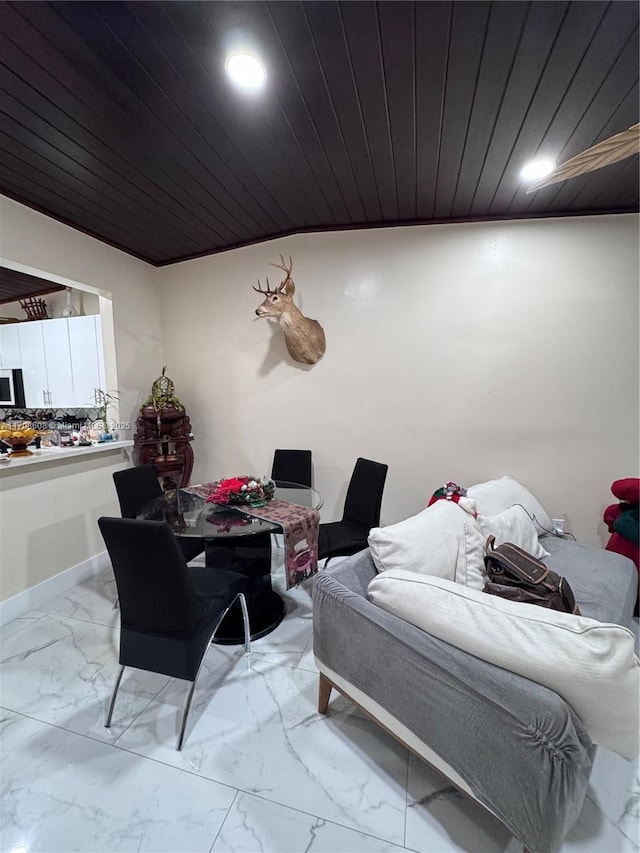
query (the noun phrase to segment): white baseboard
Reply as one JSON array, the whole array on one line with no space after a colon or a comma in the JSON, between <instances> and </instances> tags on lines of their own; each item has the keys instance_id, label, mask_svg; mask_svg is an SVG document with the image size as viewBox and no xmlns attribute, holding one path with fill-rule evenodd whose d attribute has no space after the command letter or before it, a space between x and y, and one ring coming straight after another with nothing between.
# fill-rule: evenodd
<instances>
[{"instance_id":1,"label":"white baseboard","mask_svg":"<svg viewBox=\"0 0 640 853\"><path fill-rule=\"evenodd\" d=\"M0 625L4 625L32 609L36 609L52 598L62 593L71 587L97 574L111 564L106 550L41 582L32 587L17 594L10 598L0 602Z\"/></svg>"}]
</instances>

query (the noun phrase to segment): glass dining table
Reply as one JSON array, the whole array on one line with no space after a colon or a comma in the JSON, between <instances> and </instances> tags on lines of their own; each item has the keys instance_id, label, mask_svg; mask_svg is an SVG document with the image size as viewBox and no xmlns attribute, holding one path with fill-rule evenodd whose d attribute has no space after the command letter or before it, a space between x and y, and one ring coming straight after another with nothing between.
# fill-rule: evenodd
<instances>
[{"instance_id":1,"label":"glass dining table","mask_svg":"<svg viewBox=\"0 0 640 853\"><path fill-rule=\"evenodd\" d=\"M202 540L206 567L212 569L221 568L245 574L250 578L250 585L245 593L251 628L251 639L257 639L271 632L280 624L286 612L285 600L272 588L271 570L272 558L272 535L283 531L279 524L250 516L240 509L209 503L201 495L181 488L177 493L161 496L144 505L137 514L138 519L166 521L178 537L198 538ZM276 480L274 499L319 510L322 505L322 497L316 489L299 484ZM219 628L214 643L230 645L243 644L244 630L240 611L235 608L227 614Z\"/></svg>"}]
</instances>

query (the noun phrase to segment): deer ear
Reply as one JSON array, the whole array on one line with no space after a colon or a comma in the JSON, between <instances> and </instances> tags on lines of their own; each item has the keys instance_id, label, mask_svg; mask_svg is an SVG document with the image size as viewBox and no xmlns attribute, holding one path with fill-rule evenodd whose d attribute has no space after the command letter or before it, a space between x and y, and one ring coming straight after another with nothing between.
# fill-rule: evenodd
<instances>
[{"instance_id":1,"label":"deer ear","mask_svg":"<svg viewBox=\"0 0 640 853\"><path fill-rule=\"evenodd\" d=\"M286 296L292 297L295 291L295 286L294 281L289 277L285 285L284 291Z\"/></svg>"}]
</instances>

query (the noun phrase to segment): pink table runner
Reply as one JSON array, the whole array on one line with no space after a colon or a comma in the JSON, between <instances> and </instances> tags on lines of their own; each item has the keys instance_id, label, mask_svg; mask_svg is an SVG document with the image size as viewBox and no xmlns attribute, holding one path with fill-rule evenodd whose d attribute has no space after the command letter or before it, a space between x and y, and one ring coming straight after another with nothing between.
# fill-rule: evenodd
<instances>
[{"instance_id":1,"label":"pink table runner","mask_svg":"<svg viewBox=\"0 0 640 853\"><path fill-rule=\"evenodd\" d=\"M287 589L291 588L317 572L318 564L318 536L320 515L317 510L304 506L274 499L264 506L256 507L234 505L234 508L254 517L278 524L282 527L284 535Z\"/></svg>"},{"instance_id":2,"label":"pink table runner","mask_svg":"<svg viewBox=\"0 0 640 853\"><path fill-rule=\"evenodd\" d=\"M305 506L274 499L260 507L229 503L228 507L248 515L278 524L283 528L285 551L285 562L288 590L317 572L318 564L318 550L319 514L317 510ZM217 484L213 482L185 487L182 491L194 494L206 499Z\"/></svg>"}]
</instances>

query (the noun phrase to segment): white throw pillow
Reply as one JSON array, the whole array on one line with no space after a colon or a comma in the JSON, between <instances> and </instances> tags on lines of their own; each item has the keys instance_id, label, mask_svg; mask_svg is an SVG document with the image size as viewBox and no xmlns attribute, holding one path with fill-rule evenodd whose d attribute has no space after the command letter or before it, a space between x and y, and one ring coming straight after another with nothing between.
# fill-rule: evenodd
<instances>
[{"instance_id":1,"label":"white throw pillow","mask_svg":"<svg viewBox=\"0 0 640 853\"><path fill-rule=\"evenodd\" d=\"M462 569L458 571L455 581L471 588L482 591L489 578L484 565L484 559L486 552L486 542L487 536L483 532L477 520L473 522L465 524L465 553L467 558Z\"/></svg>"},{"instance_id":2,"label":"white throw pillow","mask_svg":"<svg viewBox=\"0 0 640 853\"><path fill-rule=\"evenodd\" d=\"M551 688L570 704L582 720L594 741L630 760L638 754L639 721L640 662L634 653L634 637L630 631L620 626L491 596L444 579L397 570L376 576L369 584L369 597L375 604L437 637L473 655Z\"/></svg>"},{"instance_id":3,"label":"white throw pillow","mask_svg":"<svg viewBox=\"0 0 640 853\"><path fill-rule=\"evenodd\" d=\"M394 569L399 569L433 575L465 583L469 571L481 572L483 564L483 540L478 525L470 514L453 502L440 500L418 514L393 525L371 529L368 540L372 558L378 572L384 572ZM470 524L477 528L478 536L468 548L465 533L465 524Z\"/></svg>"},{"instance_id":4,"label":"white throw pillow","mask_svg":"<svg viewBox=\"0 0 640 853\"><path fill-rule=\"evenodd\" d=\"M479 515L477 521L486 540L492 534L495 538L495 546L509 542L521 548L538 559L542 559L550 555L539 542L537 529L524 508L517 504L495 515Z\"/></svg>"},{"instance_id":5,"label":"white throw pillow","mask_svg":"<svg viewBox=\"0 0 640 853\"><path fill-rule=\"evenodd\" d=\"M526 510L534 522L539 533L549 532L553 533L554 529L553 522L549 515L532 493L524 486L508 474L500 478L471 486L467 491L467 495L475 501L478 514L485 516L495 515L516 504L522 505Z\"/></svg>"}]
</instances>

